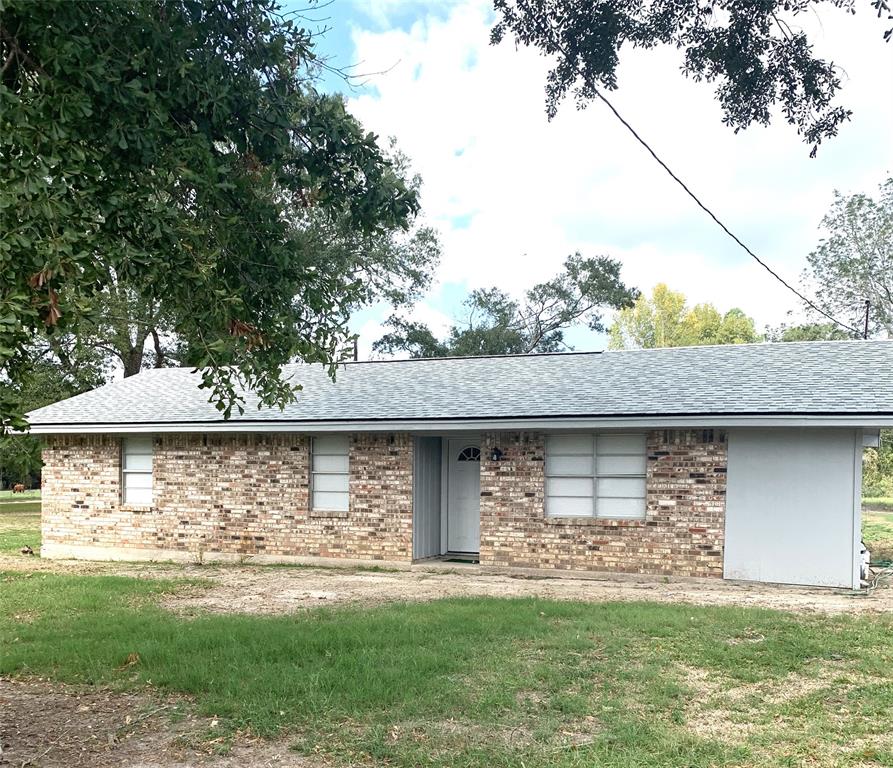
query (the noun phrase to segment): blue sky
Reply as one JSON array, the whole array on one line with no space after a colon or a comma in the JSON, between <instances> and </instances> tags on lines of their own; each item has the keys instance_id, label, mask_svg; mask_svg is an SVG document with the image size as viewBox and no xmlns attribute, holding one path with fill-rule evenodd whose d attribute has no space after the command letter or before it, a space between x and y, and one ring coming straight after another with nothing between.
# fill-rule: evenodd
<instances>
[{"instance_id":1,"label":"blue sky","mask_svg":"<svg viewBox=\"0 0 893 768\"><path fill-rule=\"evenodd\" d=\"M488 3L466 0L439 3L396 0L338 0L306 14L330 29L318 40L318 51L334 65L369 74L367 86L350 91L339 77L327 74L324 87L346 93L352 113L381 137L395 136L424 180L423 205L427 222L439 229L444 251L434 288L411 313L441 331L461 312L461 299L473 288L497 285L519 296L527 286L556 274L568 253L607 254L622 261L624 280L647 292L659 281L685 293L692 303L710 300L722 310L738 305L762 326L783 321L798 302L730 241L671 181L600 104L579 111L568 101L551 124L545 118L543 88L548 62L530 50L518 50L509 42L493 48L487 40L494 15ZM683 79L675 50L629 51L622 56L615 105L671 165L754 250L795 283L821 235L820 222L836 190L873 192L893 170L893 100L882 96L893 74L893 44L883 44L881 26L867 8L852 18L829 9L795 19L812 34L819 51L842 66L843 98L854 117L813 161L793 130L778 119L770 128L754 127L736 135L724 127L710 87ZM391 309L379 305L353 318L365 356ZM579 327L568 338L577 349L603 349L605 338Z\"/></svg>"}]
</instances>

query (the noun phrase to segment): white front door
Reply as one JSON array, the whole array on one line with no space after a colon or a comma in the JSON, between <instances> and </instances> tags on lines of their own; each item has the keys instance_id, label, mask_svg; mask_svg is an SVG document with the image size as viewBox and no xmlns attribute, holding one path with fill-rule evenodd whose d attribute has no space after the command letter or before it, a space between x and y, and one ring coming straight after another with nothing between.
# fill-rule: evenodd
<instances>
[{"instance_id":1,"label":"white front door","mask_svg":"<svg viewBox=\"0 0 893 768\"><path fill-rule=\"evenodd\" d=\"M480 444L477 440L448 439L447 548L449 552L478 552L480 545Z\"/></svg>"}]
</instances>

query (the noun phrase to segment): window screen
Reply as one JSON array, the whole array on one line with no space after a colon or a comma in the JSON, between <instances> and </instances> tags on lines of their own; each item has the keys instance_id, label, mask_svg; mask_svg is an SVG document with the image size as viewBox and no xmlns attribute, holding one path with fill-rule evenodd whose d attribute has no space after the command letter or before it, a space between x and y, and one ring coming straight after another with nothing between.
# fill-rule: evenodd
<instances>
[{"instance_id":1,"label":"window screen","mask_svg":"<svg viewBox=\"0 0 893 768\"><path fill-rule=\"evenodd\" d=\"M599 434L594 437L597 451L596 466L596 514L601 517L624 518L639 518L645 516L646 481L646 459L645 438L644 434Z\"/></svg>"},{"instance_id":2,"label":"window screen","mask_svg":"<svg viewBox=\"0 0 893 768\"><path fill-rule=\"evenodd\" d=\"M554 516L594 516L594 435L549 435L546 439L545 465L546 483L545 493L547 514Z\"/></svg>"},{"instance_id":3,"label":"window screen","mask_svg":"<svg viewBox=\"0 0 893 768\"><path fill-rule=\"evenodd\" d=\"M152 488L153 441L151 436L125 437L122 452L122 497L125 504L137 506L151 506L153 499Z\"/></svg>"},{"instance_id":4,"label":"window screen","mask_svg":"<svg viewBox=\"0 0 893 768\"><path fill-rule=\"evenodd\" d=\"M318 511L347 511L349 507L349 438L345 435L328 435L313 438L311 450L311 479L312 509Z\"/></svg>"},{"instance_id":5,"label":"window screen","mask_svg":"<svg viewBox=\"0 0 893 768\"><path fill-rule=\"evenodd\" d=\"M590 433L586 434L550 435L546 437L545 471L546 513L551 516L568 517L596 516L611 518L641 518L645 516L645 477L646 455L644 434Z\"/></svg>"}]
</instances>

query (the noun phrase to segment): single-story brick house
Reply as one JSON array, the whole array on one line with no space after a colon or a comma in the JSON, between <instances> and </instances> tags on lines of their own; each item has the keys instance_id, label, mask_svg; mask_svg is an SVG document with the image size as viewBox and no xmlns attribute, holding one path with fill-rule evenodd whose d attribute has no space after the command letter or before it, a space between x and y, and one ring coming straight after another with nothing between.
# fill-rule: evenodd
<instances>
[{"instance_id":1,"label":"single-story brick house","mask_svg":"<svg viewBox=\"0 0 893 768\"><path fill-rule=\"evenodd\" d=\"M285 373L304 386L296 402L281 411L252 408L226 422L209 403L196 374L186 369L154 369L30 413L32 432L47 436L43 477L43 556L101 559L239 559L380 563L399 567L437 557L464 557L488 566L702 576L858 588L860 580L860 493L862 448L893 422L893 341L855 341L727 346L612 352L347 363L332 382L321 367L294 365Z\"/></svg>"}]
</instances>

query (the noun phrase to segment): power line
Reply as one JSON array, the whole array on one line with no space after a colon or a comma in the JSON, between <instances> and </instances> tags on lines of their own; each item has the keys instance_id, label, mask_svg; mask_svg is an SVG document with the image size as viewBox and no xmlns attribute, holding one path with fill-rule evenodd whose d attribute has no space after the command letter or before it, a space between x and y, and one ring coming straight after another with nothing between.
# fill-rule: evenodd
<instances>
[{"instance_id":1,"label":"power line","mask_svg":"<svg viewBox=\"0 0 893 768\"><path fill-rule=\"evenodd\" d=\"M600 89L589 83L594 93L611 111L615 116L668 174L687 194L726 234L771 275L808 306L837 325L857 335L862 335L862 331L838 320L833 316L821 308L791 285L760 258L719 219L668 166L636 131L623 117L608 99L602 94Z\"/></svg>"}]
</instances>

